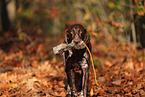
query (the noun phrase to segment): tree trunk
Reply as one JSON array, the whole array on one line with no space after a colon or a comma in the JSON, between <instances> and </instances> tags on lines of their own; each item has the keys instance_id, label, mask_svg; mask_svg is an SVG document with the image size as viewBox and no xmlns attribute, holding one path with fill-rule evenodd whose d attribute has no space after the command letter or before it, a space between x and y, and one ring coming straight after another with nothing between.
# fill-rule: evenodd
<instances>
[{"instance_id":1,"label":"tree trunk","mask_svg":"<svg viewBox=\"0 0 145 97\"><path fill-rule=\"evenodd\" d=\"M138 39L140 42L142 47L145 48L145 16L141 16L135 23L136 29L138 36L139 39Z\"/></svg>"},{"instance_id":2,"label":"tree trunk","mask_svg":"<svg viewBox=\"0 0 145 97\"><path fill-rule=\"evenodd\" d=\"M2 7L1 9L2 4L2 0L0 0L0 34L2 31L2 20L1 13L2 15L1 11Z\"/></svg>"},{"instance_id":3,"label":"tree trunk","mask_svg":"<svg viewBox=\"0 0 145 97\"><path fill-rule=\"evenodd\" d=\"M138 40L143 48L145 48L145 14L142 16L140 16L137 14L134 15L135 21L135 27L137 35ZM145 0L142 0L142 4L144 5L145 8ZM132 3L135 5L135 2ZM134 1L135 0L133 0L133 1Z\"/></svg>"},{"instance_id":4,"label":"tree trunk","mask_svg":"<svg viewBox=\"0 0 145 97\"><path fill-rule=\"evenodd\" d=\"M10 28L10 22L8 18L8 15L6 7L6 1L5 0L1 0L2 4L1 5L1 18L2 22L1 20L2 24L2 31L4 31L4 32L9 30Z\"/></svg>"},{"instance_id":5,"label":"tree trunk","mask_svg":"<svg viewBox=\"0 0 145 97\"><path fill-rule=\"evenodd\" d=\"M133 21L131 24L132 34L133 42L136 47L137 45L137 41L136 39L137 35L136 37L135 25ZM133 14L133 10L132 7L133 3L132 0L130 0L130 12L131 20L134 20Z\"/></svg>"}]
</instances>

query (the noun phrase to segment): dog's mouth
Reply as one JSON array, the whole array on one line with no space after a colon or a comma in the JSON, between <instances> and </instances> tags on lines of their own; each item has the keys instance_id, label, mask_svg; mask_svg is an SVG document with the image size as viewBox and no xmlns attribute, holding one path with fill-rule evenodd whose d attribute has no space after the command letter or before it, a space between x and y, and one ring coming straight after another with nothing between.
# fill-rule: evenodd
<instances>
[{"instance_id":1,"label":"dog's mouth","mask_svg":"<svg viewBox=\"0 0 145 97\"><path fill-rule=\"evenodd\" d=\"M74 48L77 49L82 49L86 47L82 44L85 42L82 41L77 42L79 43L74 43Z\"/></svg>"}]
</instances>

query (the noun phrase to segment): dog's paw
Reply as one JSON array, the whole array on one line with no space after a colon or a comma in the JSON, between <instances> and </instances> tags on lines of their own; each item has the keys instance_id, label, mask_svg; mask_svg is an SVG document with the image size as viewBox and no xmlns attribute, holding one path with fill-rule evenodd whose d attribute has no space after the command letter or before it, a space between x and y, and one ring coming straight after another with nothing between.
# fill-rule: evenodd
<instances>
[{"instance_id":1,"label":"dog's paw","mask_svg":"<svg viewBox=\"0 0 145 97\"><path fill-rule=\"evenodd\" d=\"M80 94L80 97L87 97L87 94L82 90Z\"/></svg>"}]
</instances>

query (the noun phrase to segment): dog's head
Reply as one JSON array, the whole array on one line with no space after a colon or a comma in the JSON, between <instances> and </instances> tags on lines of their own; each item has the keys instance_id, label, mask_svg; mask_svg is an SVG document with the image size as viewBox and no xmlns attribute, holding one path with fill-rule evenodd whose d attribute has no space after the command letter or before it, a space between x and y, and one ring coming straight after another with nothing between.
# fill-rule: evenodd
<instances>
[{"instance_id":1,"label":"dog's head","mask_svg":"<svg viewBox=\"0 0 145 97\"><path fill-rule=\"evenodd\" d=\"M82 43L82 41L86 43L86 44L90 41L90 37L85 28L80 24L73 24L75 25L71 25L67 30L66 28L65 35L65 42L68 44L73 43L71 44L77 45L81 45Z\"/></svg>"}]
</instances>

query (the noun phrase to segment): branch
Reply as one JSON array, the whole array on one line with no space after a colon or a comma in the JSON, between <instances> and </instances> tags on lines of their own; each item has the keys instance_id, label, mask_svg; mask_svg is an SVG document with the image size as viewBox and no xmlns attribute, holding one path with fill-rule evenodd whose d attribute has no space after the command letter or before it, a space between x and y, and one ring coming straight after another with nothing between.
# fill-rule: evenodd
<instances>
[{"instance_id":1,"label":"branch","mask_svg":"<svg viewBox=\"0 0 145 97\"><path fill-rule=\"evenodd\" d=\"M84 43L85 42L81 41L80 45L75 45L74 43L66 44L67 43L62 43L54 47L53 46L53 50L54 54L59 54L72 49L74 48L77 49L82 49L86 47L83 45Z\"/></svg>"}]
</instances>

